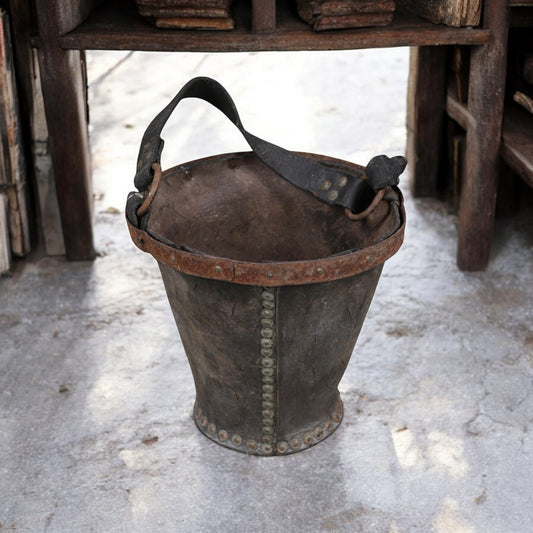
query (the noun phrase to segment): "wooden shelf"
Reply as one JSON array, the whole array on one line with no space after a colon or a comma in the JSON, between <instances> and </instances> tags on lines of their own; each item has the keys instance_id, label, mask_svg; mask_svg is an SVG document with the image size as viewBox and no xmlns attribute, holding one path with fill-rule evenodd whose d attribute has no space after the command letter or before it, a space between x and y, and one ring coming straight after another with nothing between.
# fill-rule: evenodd
<instances>
[{"instance_id":1,"label":"wooden shelf","mask_svg":"<svg viewBox=\"0 0 533 533\"><path fill-rule=\"evenodd\" d=\"M527 183L533 188L533 115L513 104L509 104L505 108L503 120L500 157ZM459 102L451 91L447 94L446 109L448 116L456 122L465 130L475 125L474 121L466 105Z\"/></svg>"},{"instance_id":2,"label":"wooden shelf","mask_svg":"<svg viewBox=\"0 0 533 533\"><path fill-rule=\"evenodd\" d=\"M515 105L510 105L505 108L503 121L502 136L502 142L500 150L501 156L512 169L533 188L533 115Z\"/></svg>"},{"instance_id":3,"label":"wooden shelf","mask_svg":"<svg viewBox=\"0 0 533 533\"><path fill-rule=\"evenodd\" d=\"M117 0L105 3L94 9L86 21L60 38L60 46L65 49L82 49L221 52L256 51L333 50L357 49L383 47L461 44L476 45L488 43L490 31L479 28L456 28L428 23L417 17L398 10L391 25L384 27L378 27L320 32L315 32L295 13L294 2L277 2L277 21L276 30L270 33L252 33L251 28L251 9L249 0L235 0L232 10L235 21L235 29L230 31L161 30L156 28L137 13L135 3L130 0Z\"/></svg>"}]
</instances>

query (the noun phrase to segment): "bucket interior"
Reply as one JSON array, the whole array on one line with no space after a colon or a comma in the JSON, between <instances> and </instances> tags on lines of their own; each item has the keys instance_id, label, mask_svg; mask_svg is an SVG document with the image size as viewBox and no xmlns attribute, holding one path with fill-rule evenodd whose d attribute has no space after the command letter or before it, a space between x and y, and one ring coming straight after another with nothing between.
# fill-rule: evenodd
<instances>
[{"instance_id":1,"label":"bucket interior","mask_svg":"<svg viewBox=\"0 0 533 533\"><path fill-rule=\"evenodd\" d=\"M159 187L145 219L146 231L158 240L188 251L241 261L260 262L298 261L318 259L369 246L391 235L399 226L398 212L386 201L381 202L375 212L364 221L352 221L345 215L344 208L325 204L310 193L296 187L282 178L264 164L251 152L210 157L175 167L164 172ZM325 157L307 154L353 174L363 175L361 167Z\"/></svg>"}]
</instances>

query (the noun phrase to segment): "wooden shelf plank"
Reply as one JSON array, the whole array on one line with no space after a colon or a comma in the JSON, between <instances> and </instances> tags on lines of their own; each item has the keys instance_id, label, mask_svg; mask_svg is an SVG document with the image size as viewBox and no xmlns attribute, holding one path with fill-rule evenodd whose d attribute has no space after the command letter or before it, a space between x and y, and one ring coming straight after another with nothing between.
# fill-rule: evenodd
<instances>
[{"instance_id":1,"label":"wooden shelf plank","mask_svg":"<svg viewBox=\"0 0 533 533\"><path fill-rule=\"evenodd\" d=\"M533 188L533 115L526 112L511 104L505 109L502 134L502 142L500 150L501 156L512 169L527 183Z\"/></svg>"},{"instance_id":2,"label":"wooden shelf plank","mask_svg":"<svg viewBox=\"0 0 533 533\"><path fill-rule=\"evenodd\" d=\"M390 26L321 32L315 32L297 16L292 3L278 2L276 30L271 33L255 33L251 32L252 20L249 0L235 0L232 9L235 20L235 29L230 31L161 30L156 28L138 14L134 2L126 0L117 0L113 2L107 2L94 10L89 18L74 30L61 37L60 44L64 49L96 49L119 50L224 52L253 51L336 50L386 47L459 44L476 45L487 43L489 39L489 31L481 28L456 28L428 23L413 15L398 10Z\"/></svg>"}]
</instances>

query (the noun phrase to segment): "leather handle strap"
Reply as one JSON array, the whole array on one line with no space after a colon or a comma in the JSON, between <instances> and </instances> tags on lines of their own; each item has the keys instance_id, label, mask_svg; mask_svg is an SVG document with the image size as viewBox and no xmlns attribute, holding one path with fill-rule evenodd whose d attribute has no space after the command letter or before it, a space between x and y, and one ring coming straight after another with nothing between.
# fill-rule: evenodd
<instances>
[{"instance_id":1,"label":"leather handle strap","mask_svg":"<svg viewBox=\"0 0 533 533\"><path fill-rule=\"evenodd\" d=\"M146 130L141 143L137 164L137 171L134 182L140 192L148 189L153 178L152 164L159 164L164 143L160 136L163 128L172 113L181 100L192 97L203 99L217 108L238 128L256 155L268 166L285 179L297 186L312 193L323 201L331 205L339 205L354 211L363 211L366 207L369 187L375 191L388 186L398 184L399 176L405 168L406 160L401 156L390 158L382 155L372 159L366 169L366 181L358 176L348 174L306 157L291 152L257 137L246 131L243 126L232 98L220 83L208 77L198 77L189 81L163 110L155 117Z\"/></svg>"}]
</instances>

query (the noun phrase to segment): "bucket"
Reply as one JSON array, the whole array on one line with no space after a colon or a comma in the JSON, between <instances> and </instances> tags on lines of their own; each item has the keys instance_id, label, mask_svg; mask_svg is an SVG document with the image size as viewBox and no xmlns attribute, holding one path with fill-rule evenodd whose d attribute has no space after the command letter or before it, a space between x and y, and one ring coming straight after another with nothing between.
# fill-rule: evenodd
<instances>
[{"instance_id":1,"label":"bucket","mask_svg":"<svg viewBox=\"0 0 533 533\"><path fill-rule=\"evenodd\" d=\"M261 456L284 455L301 451L319 443L334 432L343 418L343 406L337 387L349 361L380 276L384 262L398 250L403 240L405 217L401 192L396 186L407 161L401 157L376 156L366 167L316 154L290 152L250 134L243 127L233 101L221 85L208 77L192 79L151 123L142 139L135 182L138 191L128 195L126 218L133 243L157 260L171 307L194 378L196 393L193 417L199 430L212 441L237 451ZM181 164L162 172L159 164L163 143L159 133L181 99L191 97L204 99L222 111L240 129L253 151L219 155Z\"/></svg>"}]
</instances>

